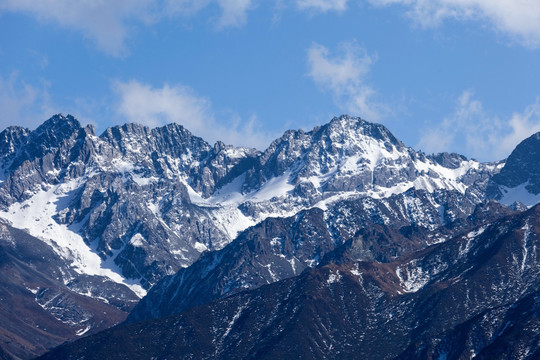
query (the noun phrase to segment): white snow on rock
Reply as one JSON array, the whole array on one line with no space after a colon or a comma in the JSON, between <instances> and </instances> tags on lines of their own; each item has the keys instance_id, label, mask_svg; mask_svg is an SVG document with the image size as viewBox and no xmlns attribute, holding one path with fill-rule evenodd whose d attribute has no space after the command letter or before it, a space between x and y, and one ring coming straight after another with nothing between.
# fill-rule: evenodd
<instances>
[{"instance_id":1,"label":"white snow on rock","mask_svg":"<svg viewBox=\"0 0 540 360\"><path fill-rule=\"evenodd\" d=\"M367 197L382 199L405 192L411 188L433 192L439 189L456 190L464 194L469 187L464 177L479 170L494 170L493 165L480 163L474 160L461 160L455 169L444 167L433 160L393 140L383 130L380 137L365 133L369 127L378 125L364 123L357 119L345 116L331 122L324 140L317 139L308 133L304 133L295 140L290 138L293 154L280 153L281 161L293 155L294 163L282 168L281 173L267 179L256 185L248 192L243 192L248 173L243 173L210 195L197 192L190 184L189 176L182 168L186 166L199 166L190 150L177 157L166 155L167 166L163 165L164 173L158 176L179 179L185 185L191 202L200 208L210 222L226 235L218 242L212 242L212 249L220 249L236 238L240 232L270 217L287 217L312 207L327 209L337 201ZM0 212L0 218L6 219L15 227L25 229L48 244L78 272L84 274L105 276L113 281L127 285L141 297L145 292L139 283L126 279L121 275L121 271L114 263L114 256L103 261L97 254L77 233L81 224L69 226L58 224L52 217L67 206L72 199L72 193L82 185L86 178L102 171L121 173L124 182L132 180L142 188L149 189L160 182L157 175L148 175L140 165L147 155L140 151L139 139L129 140L124 144L131 156L111 159L96 154L95 166L80 178L60 185L51 186L33 195L29 200L11 205L7 212ZM191 249L170 249L171 253L189 262L190 251L202 252L208 250L208 244L194 243ZM146 207L166 226L159 208L161 196L149 199ZM229 148L224 151L230 158L243 158L249 150L242 148ZM294 192L295 187L304 182L314 194L306 199ZM136 233L128 242L135 247L147 246L144 236ZM375 173L397 175L386 182L375 182ZM97 146L110 146L97 137L91 137ZM328 184L341 189L340 183L348 190L327 190ZM350 179L355 179L362 185L347 187ZM412 199L406 205L414 210L418 208ZM517 196L519 201L529 205L536 200L526 201ZM440 221L444 221L442 206L439 213ZM507 191L507 201L516 194ZM419 211L413 211L414 216L421 216Z\"/></svg>"},{"instance_id":2,"label":"white snow on rock","mask_svg":"<svg viewBox=\"0 0 540 360\"><path fill-rule=\"evenodd\" d=\"M327 281L328 284L331 284L340 281L342 276L341 275L339 271L336 271L336 273L331 273L328 278Z\"/></svg>"},{"instance_id":3,"label":"white snow on rock","mask_svg":"<svg viewBox=\"0 0 540 360\"><path fill-rule=\"evenodd\" d=\"M412 293L416 292L425 286L429 282L430 278L428 273L423 271L421 267L413 267L411 270L407 267L403 268L399 267L396 270L396 274L400 281L403 291L407 293Z\"/></svg>"},{"instance_id":4,"label":"white snow on rock","mask_svg":"<svg viewBox=\"0 0 540 360\"><path fill-rule=\"evenodd\" d=\"M540 202L540 194L534 194L529 192L526 188L529 183L525 183L513 188L509 188L501 185L501 190L503 197L499 201L503 204L509 206L516 202L520 202L526 206L531 207L535 205Z\"/></svg>"},{"instance_id":5,"label":"white snow on rock","mask_svg":"<svg viewBox=\"0 0 540 360\"><path fill-rule=\"evenodd\" d=\"M120 275L121 271L110 261L104 262L90 246L75 232L70 230L66 225L58 224L52 217L70 203L73 191L81 186L83 180L79 179L62 184L50 187L46 190L39 191L31 198L21 203L15 203L10 206L7 212L0 212L0 217L8 221L14 227L26 230L30 234L40 239L51 247L61 257L77 272L81 274L103 276L115 282L126 285L140 297L144 296L146 292L139 282L127 279ZM66 283L71 279L62 279Z\"/></svg>"},{"instance_id":6,"label":"white snow on rock","mask_svg":"<svg viewBox=\"0 0 540 360\"><path fill-rule=\"evenodd\" d=\"M128 243L135 247L139 247L143 246L146 241L143 236L139 233L138 233L134 235L133 236Z\"/></svg>"}]
</instances>

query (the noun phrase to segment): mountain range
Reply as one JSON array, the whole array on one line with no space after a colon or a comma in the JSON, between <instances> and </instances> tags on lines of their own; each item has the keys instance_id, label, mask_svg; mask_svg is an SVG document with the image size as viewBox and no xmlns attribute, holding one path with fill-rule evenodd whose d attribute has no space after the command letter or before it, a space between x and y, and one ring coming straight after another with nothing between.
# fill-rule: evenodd
<instances>
[{"instance_id":1,"label":"mountain range","mask_svg":"<svg viewBox=\"0 0 540 360\"><path fill-rule=\"evenodd\" d=\"M537 249L538 209L534 206L540 199L540 134L534 135L520 143L507 159L487 164L456 154L427 155L406 146L382 125L344 115L310 131L288 131L263 151L217 143L213 146L176 123L153 129L134 124L112 127L97 136L92 126L82 126L73 116L55 115L33 131L13 126L0 133L0 269L5 279L0 296L11 304L0 309L1 317L10 320L0 327L0 355L31 358L63 342L86 336L46 354L43 358L177 358L181 354L186 358L352 358L359 353L368 358L449 358L504 356L532 359L538 352L538 298ZM524 341L518 335L529 331L530 336Z\"/></svg>"}]
</instances>

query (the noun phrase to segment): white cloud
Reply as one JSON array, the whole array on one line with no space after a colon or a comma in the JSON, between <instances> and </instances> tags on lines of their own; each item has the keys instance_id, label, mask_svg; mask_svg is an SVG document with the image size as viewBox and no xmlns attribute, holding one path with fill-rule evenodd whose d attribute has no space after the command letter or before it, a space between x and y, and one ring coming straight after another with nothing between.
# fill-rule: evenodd
<instances>
[{"instance_id":1,"label":"white cloud","mask_svg":"<svg viewBox=\"0 0 540 360\"><path fill-rule=\"evenodd\" d=\"M242 25L246 22L247 16L247 12L252 6L252 0L217 0L218 3L222 10L222 14L219 20L218 26L223 27L230 27L228 26L238 27Z\"/></svg>"},{"instance_id":2,"label":"white cloud","mask_svg":"<svg viewBox=\"0 0 540 360\"><path fill-rule=\"evenodd\" d=\"M195 15L201 10L210 5L218 5L222 15L216 19L216 25L218 29L229 27L237 27L245 24L247 11L252 7L252 0L107 0L86 0L82 1L64 0L0 0L0 12L18 12L26 14L46 23L53 23L65 28L72 29L82 33L84 37L94 41L99 49L114 56L124 56L127 52L126 41L130 38L137 24L150 25L164 18L173 18L183 21L185 17Z\"/></svg>"},{"instance_id":3,"label":"white cloud","mask_svg":"<svg viewBox=\"0 0 540 360\"><path fill-rule=\"evenodd\" d=\"M60 0L0 0L0 11L21 12L32 16L41 21L58 24L62 27L82 32L84 36L94 41L100 49L115 56L119 56L125 53L126 49L125 44L129 33L128 22L135 20L140 22L149 23L152 19L150 8L154 0L120 0L110 1L106 0L84 1Z\"/></svg>"},{"instance_id":4,"label":"white cloud","mask_svg":"<svg viewBox=\"0 0 540 360\"><path fill-rule=\"evenodd\" d=\"M166 84L160 88L156 88L133 80L128 82L116 82L113 86L114 90L119 97L118 112L123 121L135 122L152 127L160 126L174 122L182 125L196 135L210 142L220 140L228 144L255 147L261 149L268 145L272 139L271 135L262 131L257 119L253 114L247 121L242 121L239 116L230 114L223 119L217 120L209 100L196 94L191 88L181 85L170 86Z\"/></svg>"},{"instance_id":5,"label":"white cloud","mask_svg":"<svg viewBox=\"0 0 540 360\"><path fill-rule=\"evenodd\" d=\"M407 14L416 21L423 26L433 26L437 25L447 18L452 18L460 20L479 20L489 23L495 30L509 35L524 45L533 48L540 47L540 1L536 0L367 0L375 6L384 6L394 4L401 4L408 8Z\"/></svg>"},{"instance_id":6,"label":"white cloud","mask_svg":"<svg viewBox=\"0 0 540 360\"><path fill-rule=\"evenodd\" d=\"M15 125L32 128L37 124L43 121L53 114L49 101L48 84L44 83L36 85L29 84L19 79L18 73L12 73L9 77L4 78L0 75L0 128L3 129L8 126Z\"/></svg>"},{"instance_id":7,"label":"white cloud","mask_svg":"<svg viewBox=\"0 0 540 360\"><path fill-rule=\"evenodd\" d=\"M124 116L130 121L140 123L151 127L155 127L170 122L177 122L184 125L189 129L195 132L201 131L204 127L204 118L209 117L210 105L209 101L196 95L190 88L183 86L177 86L171 87L166 84L161 88L157 89L153 88L149 85L140 83L136 81L128 82L115 82L114 89L121 99L119 106L118 112Z\"/></svg>"},{"instance_id":8,"label":"white cloud","mask_svg":"<svg viewBox=\"0 0 540 360\"><path fill-rule=\"evenodd\" d=\"M503 156L507 156L521 141L535 133L540 131L540 99L538 99L534 104L530 105L521 113L514 113L507 124L508 133L498 141L497 149Z\"/></svg>"},{"instance_id":9,"label":"white cloud","mask_svg":"<svg viewBox=\"0 0 540 360\"><path fill-rule=\"evenodd\" d=\"M540 130L540 98L534 104L527 106L523 113L516 112L508 119L502 119L498 117L489 115L480 101L474 99L473 91L467 90L462 93L457 102L455 112L436 126L423 131L418 147L427 152L455 151L461 153L465 153L480 160L499 160L507 157L519 142Z\"/></svg>"},{"instance_id":10,"label":"white cloud","mask_svg":"<svg viewBox=\"0 0 540 360\"><path fill-rule=\"evenodd\" d=\"M365 78L368 74L375 58L366 53L366 51L359 47L353 42L347 42L340 45L340 52L335 56L331 56L329 50L324 46L314 43L308 50L308 55L309 75L323 90L327 90L332 92L338 106L349 113L361 116L372 121L378 121L388 110L386 106L373 99L376 97L376 91L371 87L365 83Z\"/></svg>"},{"instance_id":11,"label":"white cloud","mask_svg":"<svg viewBox=\"0 0 540 360\"><path fill-rule=\"evenodd\" d=\"M342 11L346 10L347 6L348 0L297 0L296 3L298 8L302 10L313 10L321 12L336 11Z\"/></svg>"},{"instance_id":12,"label":"white cloud","mask_svg":"<svg viewBox=\"0 0 540 360\"><path fill-rule=\"evenodd\" d=\"M221 15L217 20L216 24L218 29L229 27L238 27L243 25L246 21L247 17L247 13L254 5L254 0L165 0L165 13L169 15L194 16L200 11L211 5L217 5L221 11Z\"/></svg>"}]
</instances>

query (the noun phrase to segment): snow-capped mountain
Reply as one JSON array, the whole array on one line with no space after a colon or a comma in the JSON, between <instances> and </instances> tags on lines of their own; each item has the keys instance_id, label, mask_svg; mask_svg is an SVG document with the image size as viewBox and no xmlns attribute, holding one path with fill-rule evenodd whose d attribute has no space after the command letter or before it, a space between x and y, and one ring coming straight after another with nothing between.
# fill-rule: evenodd
<instances>
[{"instance_id":1,"label":"snow-capped mountain","mask_svg":"<svg viewBox=\"0 0 540 360\"><path fill-rule=\"evenodd\" d=\"M95 136L91 127L82 128L74 118L59 116L52 118L34 131L8 127L2 134L4 152L1 162L5 180L0 185L0 201L5 209L0 216L18 228L27 229L30 233L43 239L82 274L107 276L114 281L128 285L138 294L143 295L145 289L165 274L172 273L196 259L201 251L210 248L219 248L230 241L230 235L224 232L223 227L210 219L210 209L192 206L188 192L195 188L204 193L249 161L254 151L247 149L235 149L219 143L212 147L180 126L172 125L153 130L137 125L129 125L107 129L101 137Z\"/></svg>"},{"instance_id":2,"label":"snow-capped mountain","mask_svg":"<svg viewBox=\"0 0 540 360\"><path fill-rule=\"evenodd\" d=\"M490 180L487 190L487 196L496 199L502 203L509 205L518 202L530 207L540 201L540 169L538 165L540 162L540 133L536 133L519 144L510 155L499 173L493 176Z\"/></svg>"},{"instance_id":3,"label":"snow-capped mountain","mask_svg":"<svg viewBox=\"0 0 540 360\"><path fill-rule=\"evenodd\" d=\"M288 131L263 151L234 147L218 142L212 146L177 123L154 129L135 124L112 127L97 136L92 126L83 127L71 116L56 115L34 130L11 127L0 133L0 219L36 237L62 260L69 270L60 273L57 280L73 292L114 304L115 290L96 293L96 284L104 283L131 291L131 296L142 297L153 288L129 318L133 321L171 314L242 291L300 275L302 271L345 259L349 262L366 261L392 263L411 253L448 241L462 233L534 204L536 162L527 158L531 148L540 153L534 137L519 145L506 162L482 163L454 154L427 155L407 147L383 126L348 116L342 116L310 131ZM518 203L506 201L505 190L526 186L528 197ZM493 198L513 208L485 202ZM519 168L521 175L511 175Z\"/></svg>"},{"instance_id":4,"label":"snow-capped mountain","mask_svg":"<svg viewBox=\"0 0 540 360\"><path fill-rule=\"evenodd\" d=\"M439 190L457 191L473 204L481 201L483 188L490 176L500 170L496 164L483 164L454 155L444 155L450 159L430 157L406 147L383 126L346 116L334 119L328 124L308 132L288 131L263 153L250 149L227 146L219 142L213 147L177 124L154 129L132 124L110 128L98 137L90 126L82 127L73 117L57 115L33 131L12 127L0 134L1 163L4 180L0 185L1 217L43 239L81 273L107 276L113 280L127 285L140 295L160 278L191 264L203 250L218 250L233 240L239 232L271 216L291 216L299 211L313 207L325 208L333 202L352 197L386 198L412 188L432 193Z\"/></svg>"}]
</instances>

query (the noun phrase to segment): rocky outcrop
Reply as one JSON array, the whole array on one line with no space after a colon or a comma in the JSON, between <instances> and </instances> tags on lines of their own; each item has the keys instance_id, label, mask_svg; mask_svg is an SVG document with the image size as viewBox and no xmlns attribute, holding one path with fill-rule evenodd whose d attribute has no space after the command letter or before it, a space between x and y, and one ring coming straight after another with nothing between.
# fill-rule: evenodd
<instances>
[{"instance_id":1,"label":"rocky outcrop","mask_svg":"<svg viewBox=\"0 0 540 360\"><path fill-rule=\"evenodd\" d=\"M178 357L229 359L234 358L252 359L291 358L330 359L363 358L378 359L401 358L438 358L457 359L473 355L482 358L518 358L533 359L538 353L538 294L540 290L539 242L540 210L538 206L530 210L499 219L490 225L484 226L391 263L365 262L347 262L340 265L331 263L305 271L299 276L193 308L177 315L118 327L61 347L46 355L42 359L65 358L96 359L106 357L112 359L128 358L139 359L155 357L166 359ZM524 331L522 338L516 335L519 329Z\"/></svg>"}]
</instances>

